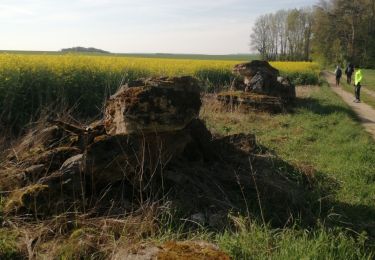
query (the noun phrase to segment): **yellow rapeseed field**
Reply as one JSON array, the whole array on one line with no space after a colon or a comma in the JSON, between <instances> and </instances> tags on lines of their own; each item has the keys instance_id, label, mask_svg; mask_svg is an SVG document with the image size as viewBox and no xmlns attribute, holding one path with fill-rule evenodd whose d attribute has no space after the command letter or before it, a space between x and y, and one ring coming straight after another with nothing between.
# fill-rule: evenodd
<instances>
[{"instance_id":1,"label":"yellow rapeseed field","mask_svg":"<svg viewBox=\"0 0 375 260\"><path fill-rule=\"evenodd\" d=\"M244 61L198 60L150 58L108 56L95 56L68 54L62 55L6 54L0 54L0 125L9 122L14 122L21 125L31 120L33 115L37 114L41 109L51 104L63 103L69 107L75 105L84 115L94 115L98 113L106 96L113 92L122 84L140 77L155 76L173 76L190 75L199 78L203 83L205 91L218 91L224 86L228 86L234 77L231 70L234 65ZM303 62L273 62L272 65L279 69L282 75L287 76L296 84L316 84L318 80L319 67L317 63Z\"/></svg>"},{"instance_id":2,"label":"yellow rapeseed field","mask_svg":"<svg viewBox=\"0 0 375 260\"><path fill-rule=\"evenodd\" d=\"M22 69L34 70L43 69L56 73L56 75L60 75L67 71L77 69L85 71L111 71L115 73L119 72L138 71L142 74L144 73L152 75L166 75L170 76L177 75L195 75L203 70L210 70L227 74L235 64L242 62L240 61L201 60L174 59L152 58L124 57L98 56L74 55L30 55L8 54L0 54L0 72L4 72L4 70L18 72ZM318 73L319 69L319 64L311 62L271 62L272 65L284 73L290 73L303 72Z\"/></svg>"},{"instance_id":3,"label":"yellow rapeseed field","mask_svg":"<svg viewBox=\"0 0 375 260\"><path fill-rule=\"evenodd\" d=\"M312 62L271 62L271 65L280 70L281 71L294 73L299 72L305 72L319 73L320 71L320 66L318 63Z\"/></svg>"}]
</instances>

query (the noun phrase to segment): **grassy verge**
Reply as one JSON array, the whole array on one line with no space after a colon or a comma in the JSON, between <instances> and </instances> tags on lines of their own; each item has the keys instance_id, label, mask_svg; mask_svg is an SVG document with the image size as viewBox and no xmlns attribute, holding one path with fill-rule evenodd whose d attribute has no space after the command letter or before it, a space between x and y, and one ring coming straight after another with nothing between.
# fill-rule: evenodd
<instances>
[{"instance_id":1,"label":"grassy verge","mask_svg":"<svg viewBox=\"0 0 375 260\"><path fill-rule=\"evenodd\" d=\"M354 238L347 235L347 233L339 229L326 229L322 228L313 230L307 230L289 229L277 230L254 224L250 224L236 233L225 233L218 238L219 245L231 255L235 259L354 259L371 259L371 253L366 252L365 245L366 237L362 237Z\"/></svg>"},{"instance_id":2,"label":"grassy verge","mask_svg":"<svg viewBox=\"0 0 375 260\"><path fill-rule=\"evenodd\" d=\"M363 85L364 85L370 90L375 91L375 70L365 69L363 71L364 80L363 78Z\"/></svg>"},{"instance_id":3,"label":"grassy verge","mask_svg":"<svg viewBox=\"0 0 375 260\"><path fill-rule=\"evenodd\" d=\"M325 86L313 92L310 97L299 100L294 113L288 114L271 116L266 114L231 114L222 113L206 115L202 114L213 131L223 134L227 134L246 132L255 133L260 144L273 150L285 160L294 165L300 165L307 164L313 166L316 171L326 174L338 180L340 186L335 197L344 202L353 203L363 202L375 208L374 194L375 188L371 179L375 177L375 145L372 139L355 119L355 115L345 103Z\"/></svg>"},{"instance_id":4,"label":"grassy verge","mask_svg":"<svg viewBox=\"0 0 375 260\"><path fill-rule=\"evenodd\" d=\"M333 188L331 193L325 198L321 198L321 207L326 209L326 213L316 216L325 225L308 230L292 229L276 230L263 227L245 228L244 232L225 234L219 237L223 247L240 259L252 256L261 258L290 259L299 259L304 256L321 259L343 257L347 259L367 258L365 253L355 246L355 241L360 241L368 236L373 240L375 233L373 218L375 218L375 146L374 142L356 120L353 112L335 95L325 85L321 89L315 89L304 98L299 99L293 114L273 115L258 113L245 114L235 113L213 113L203 110L202 115L211 129L215 132L222 134L229 134L245 132L255 133L260 144L272 150L284 160L298 168L313 168L316 175L322 176L321 185L329 185ZM348 236L348 229L356 229L354 236ZM374 252L374 248L369 246L366 253ZM276 244L271 243L276 236ZM325 183L330 180L330 184Z\"/></svg>"}]
</instances>

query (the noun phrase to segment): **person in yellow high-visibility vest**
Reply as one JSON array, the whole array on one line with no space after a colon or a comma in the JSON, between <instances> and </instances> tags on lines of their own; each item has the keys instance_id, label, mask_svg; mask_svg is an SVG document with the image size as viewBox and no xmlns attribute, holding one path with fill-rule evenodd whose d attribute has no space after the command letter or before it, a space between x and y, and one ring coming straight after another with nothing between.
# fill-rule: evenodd
<instances>
[{"instance_id":1,"label":"person in yellow high-visibility vest","mask_svg":"<svg viewBox=\"0 0 375 260\"><path fill-rule=\"evenodd\" d=\"M357 69L355 73L355 98L354 102L359 103L360 101L360 94L361 86L361 82L363 78L363 76L361 70L362 69Z\"/></svg>"}]
</instances>

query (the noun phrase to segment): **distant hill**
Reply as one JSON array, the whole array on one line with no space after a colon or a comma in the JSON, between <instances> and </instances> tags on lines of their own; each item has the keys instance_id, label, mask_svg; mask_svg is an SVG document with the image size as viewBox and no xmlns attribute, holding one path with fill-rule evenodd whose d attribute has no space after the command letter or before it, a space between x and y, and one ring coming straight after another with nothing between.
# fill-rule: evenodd
<instances>
[{"instance_id":1,"label":"distant hill","mask_svg":"<svg viewBox=\"0 0 375 260\"><path fill-rule=\"evenodd\" d=\"M86 47L82 47L78 46L79 47L75 47L62 49L61 48L61 52L81 52L98 53L105 53L109 54L110 52L95 48L91 47L87 48Z\"/></svg>"}]
</instances>

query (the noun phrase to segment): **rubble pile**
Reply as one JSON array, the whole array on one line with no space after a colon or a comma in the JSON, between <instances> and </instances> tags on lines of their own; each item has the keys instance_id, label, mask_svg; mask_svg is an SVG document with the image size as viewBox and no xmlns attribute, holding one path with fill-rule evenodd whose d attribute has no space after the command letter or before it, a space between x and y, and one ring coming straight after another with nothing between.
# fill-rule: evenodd
<instances>
[{"instance_id":1,"label":"rubble pile","mask_svg":"<svg viewBox=\"0 0 375 260\"><path fill-rule=\"evenodd\" d=\"M234 80L230 91L221 93L218 94L218 100L227 106L239 105L242 109L249 110L264 110L274 112L278 112L282 111L284 106L291 102L296 96L295 86L286 78L281 77L278 70L272 67L268 62L264 61L255 60L248 63L236 64L233 69L233 72L238 78Z\"/></svg>"},{"instance_id":2,"label":"rubble pile","mask_svg":"<svg viewBox=\"0 0 375 260\"><path fill-rule=\"evenodd\" d=\"M5 194L3 212L8 215L19 215L42 219L61 213L72 212L84 213L95 216L125 215L142 207L142 203L158 202L164 200L171 201L175 207L187 217L199 222L204 225L221 226L228 210L240 207L244 194L240 191L246 188L246 196L256 198L256 193L273 194L269 201L276 200L282 209L290 208L279 201L288 202L290 196L294 197L300 192L298 187L281 176L275 176L272 169L274 161L263 154L257 155L258 149L255 136L251 134L240 134L228 136L214 136L198 117L201 104L199 82L191 77L177 77L171 78L159 77L139 80L122 87L106 102L103 119L87 125L81 125L73 121L50 118L36 126L2 157L0 167L0 189ZM255 178L258 185L258 190L254 189Z\"/></svg>"},{"instance_id":3,"label":"rubble pile","mask_svg":"<svg viewBox=\"0 0 375 260\"><path fill-rule=\"evenodd\" d=\"M6 213L31 213L41 215L46 215L73 208L80 210L88 208L93 201L92 196L99 196L110 187L122 186L121 196L128 196L125 201L131 201L134 194L141 195L148 192L156 182L156 189L160 188L160 179L183 186L198 170L189 169L189 164L198 163L201 171L207 171L203 162L220 160L220 151L225 142L227 149L231 144L231 138L213 138L203 122L198 117L201 104L199 82L193 77L176 77L172 78L160 77L139 80L120 88L116 94L110 97L105 106L104 118L87 126L83 126L60 120L49 120L33 130L21 140L20 144L9 152L0 169L0 188L9 192L4 209ZM251 135L242 135L232 139L238 143L243 139L248 145L255 146L255 137ZM196 181L202 186L198 189L204 190L206 181ZM108 199L113 200L117 193ZM197 176L202 179L208 176Z\"/></svg>"},{"instance_id":4,"label":"rubble pile","mask_svg":"<svg viewBox=\"0 0 375 260\"><path fill-rule=\"evenodd\" d=\"M297 182L282 170L291 171L292 166L279 160L265 148L257 145L255 134L238 134L226 136L214 136L199 117L201 102L199 81L192 77L155 77L135 81L123 86L106 101L102 119L85 125L74 120L69 116L44 118L11 148L0 154L0 186L2 205L3 225L16 227L15 223L21 223L33 231L42 223L40 233L29 239L30 232L25 232L25 241L36 244L32 250L40 249L47 254L55 254L61 251L49 251L48 244L53 247L66 241L70 252L78 259L81 251L85 256L96 249L100 254L99 245L113 242L120 243L121 233L133 244L133 239L144 238L152 234L167 221L181 221L185 229L206 226L220 231L228 227L236 228L236 213L242 213L255 220L259 214L281 226L289 221L291 215L310 216L310 209L303 207L306 203L306 190L300 183L312 184L312 180L301 177ZM146 244L138 248L109 248L116 258L169 259L173 258L194 259L229 259L228 255L214 245L197 241L176 242L170 241L160 245ZM275 104L284 102L282 96L262 94L263 92L272 93L275 70L267 66L258 71L252 68L237 70L246 73L245 88L251 92L240 91L238 95L224 94L218 95L225 104L229 100L252 107L275 108ZM269 75L270 81L257 81L253 77Z\"/></svg>"}]
</instances>

